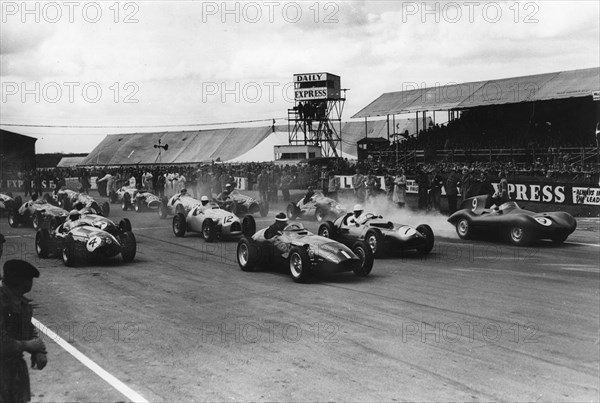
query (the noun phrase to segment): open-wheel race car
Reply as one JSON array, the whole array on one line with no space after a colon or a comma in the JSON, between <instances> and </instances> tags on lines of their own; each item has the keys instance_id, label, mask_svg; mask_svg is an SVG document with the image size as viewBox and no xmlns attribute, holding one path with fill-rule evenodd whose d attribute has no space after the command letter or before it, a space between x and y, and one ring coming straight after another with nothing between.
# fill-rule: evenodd
<instances>
[{"instance_id":1,"label":"open-wheel race car","mask_svg":"<svg viewBox=\"0 0 600 403\"><path fill-rule=\"evenodd\" d=\"M68 217L68 211L49 203L44 199L38 199L36 198L22 204L20 207L11 209L8 213L8 222L11 227L17 227L21 225L30 225L36 230L43 228L55 228L63 222Z\"/></svg>"},{"instance_id":2,"label":"open-wheel race car","mask_svg":"<svg viewBox=\"0 0 600 403\"><path fill-rule=\"evenodd\" d=\"M166 198L161 199L160 204L158 208L158 214L161 219L166 219L170 215L175 215L179 213L186 215L197 205L202 203L186 193L184 194L177 194L168 199Z\"/></svg>"},{"instance_id":3,"label":"open-wheel race car","mask_svg":"<svg viewBox=\"0 0 600 403\"><path fill-rule=\"evenodd\" d=\"M108 217L110 212L110 204L107 202L99 203L90 195L78 192L68 189L62 189L51 195L46 194L44 198L51 202L54 201L60 207L69 211L73 209L80 210L87 208L93 209L98 214Z\"/></svg>"},{"instance_id":4,"label":"open-wheel race car","mask_svg":"<svg viewBox=\"0 0 600 403\"><path fill-rule=\"evenodd\" d=\"M161 201L159 197L148 191L143 189L138 189L130 187L123 187L111 194L111 201L115 198L116 202L121 202L122 211L133 209L138 212L153 210L157 211L160 207Z\"/></svg>"},{"instance_id":5,"label":"open-wheel race car","mask_svg":"<svg viewBox=\"0 0 600 403\"><path fill-rule=\"evenodd\" d=\"M228 200L224 201L213 199L219 206L221 208L231 212L239 216L243 216L249 214L253 215L254 214L259 213L261 217L267 216L269 209L269 204L264 201L259 201L247 195L243 195L236 190L233 190L230 194Z\"/></svg>"},{"instance_id":6,"label":"open-wheel race car","mask_svg":"<svg viewBox=\"0 0 600 403\"><path fill-rule=\"evenodd\" d=\"M15 199L10 191L6 193L0 193L0 212L5 211L9 212L9 211L17 209L23 204L21 196L16 196Z\"/></svg>"},{"instance_id":7,"label":"open-wheel race car","mask_svg":"<svg viewBox=\"0 0 600 403\"><path fill-rule=\"evenodd\" d=\"M296 203L289 203L287 207L287 215L290 220L302 218L314 217L319 222L329 219L334 219L346 213L346 208L335 200L325 196L319 191L315 191L308 201L304 204L305 198L303 198Z\"/></svg>"},{"instance_id":8,"label":"open-wheel race car","mask_svg":"<svg viewBox=\"0 0 600 403\"><path fill-rule=\"evenodd\" d=\"M269 239L265 238L265 229L259 231L250 238L244 237L238 242L237 251L237 260L241 269L245 271L253 271L257 267L271 267L275 265L288 266L293 280L297 282L305 282L319 272L339 272L352 271L357 275L363 277L368 275L372 269L374 257L370 247L364 242L358 241L350 248L336 241L313 234L305 229L301 223L291 223L281 233Z\"/></svg>"},{"instance_id":9,"label":"open-wheel race car","mask_svg":"<svg viewBox=\"0 0 600 403\"><path fill-rule=\"evenodd\" d=\"M49 230L44 228L37 231L35 241L36 254L41 258L46 258L52 255L62 258L65 265L72 266L85 260L96 260L110 258L121 254L123 261L132 262L136 254L137 246L135 237L131 230L131 223L125 218L117 225L112 221L102 216L94 214L84 214L77 217L70 216L65 222L53 230Z\"/></svg>"},{"instance_id":10,"label":"open-wheel race car","mask_svg":"<svg viewBox=\"0 0 600 403\"><path fill-rule=\"evenodd\" d=\"M178 237L184 236L186 232L194 232L201 233L206 242L210 242L216 239L222 239L240 236L252 236L256 231L256 224L253 215L247 215L241 218L241 219L232 213L222 209L215 203L209 203L205 205L199 204L195 206L186 214L180 212L175 215L172 222L173 233Z\"/></svg>"},{"instance_id":11,"label":"open-wheel race car","mask_svg":"<svg viewBox=\"0 0 600 403\"><path fill-rule=\"evenodd\" d=\"M354 223L350 220L354 213L349 213L332 222L328 221L320 225L318 232L320 236L331 238L347 245L352 245L357 241L365 241L371 248L376 257L381 257L384 253L393 251L416 250L422 254L428 254L434 247L434 234L430 226L426 224L422 224L416 227L392 222L372 213L366 213L359 218L358 222Z\"/></svg>"},{"instance_id":12,"label":"open-wheel race car","mask_svg":"<svg viewBox=\"0 0 600 403\"><path fill-rule=\"evenodd\" d=\"M448 221L456 227L457 233L461 239L496 238L500 237L502 240L506 240L515 245L526 245L536 240L549 239L558 244L563 243L576 228L577 222L571 215L565 212L551 212L537 213L522 209L512 200L491 209L492 199L488 194L467 199L461 205L461 209L449 217Z\"/></svg>"}]
</instances>

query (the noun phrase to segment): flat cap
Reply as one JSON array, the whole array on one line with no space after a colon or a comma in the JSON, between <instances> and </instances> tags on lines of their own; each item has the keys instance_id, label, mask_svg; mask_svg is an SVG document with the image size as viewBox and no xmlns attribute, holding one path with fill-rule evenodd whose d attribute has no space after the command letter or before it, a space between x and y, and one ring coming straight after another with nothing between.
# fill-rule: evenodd
<instances>
[{"instance_id":1,"label":"flat cap","mask_svg":"<svg viewBox=\"0 0 600 403\"><path fill-rule=\"evenodd\" d=\"M13 279L24 278L22 279L38 278L40 275L39 271L31 264L25 261L21 260L9 260L4 263L3 270L3 277L7 279Z\"/></svg>"}]
</instances>

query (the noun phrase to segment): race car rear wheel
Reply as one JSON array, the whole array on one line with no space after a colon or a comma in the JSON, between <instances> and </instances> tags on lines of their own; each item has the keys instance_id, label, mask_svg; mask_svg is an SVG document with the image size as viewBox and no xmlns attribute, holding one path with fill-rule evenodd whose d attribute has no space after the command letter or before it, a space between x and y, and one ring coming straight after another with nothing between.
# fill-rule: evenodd
<instances>
[{"instance_id":1,"label":"race car rear wheel","mask_svg":"<svg viewBox=\"0 0 600 403\"><path fill-rule=\"evenodd\" d=\"M516 226L509 228L509 239L511 243L515 245L520 246L527 244L529 241L529 235L526 230L521 227L517 226Z\"/></svg>"},{"instance_id":2,"label":"race car rear wheel","mask_svg":"<svg viewBox=\"0 0 600 403\"><path fill-rule=\"evenodd\" d=\"M254 217L251 215L247 215L243 217L241 224L242 228L242 232L245 237L249 237L253 236L256 231L256 223Z\"/></svg>"},{"instance_id":3,"label":"race car rear wheel","mask_svg":"<svg viewBox=\"0 0 600 403\"><path fill-rule=\"evenodd\" d=\"M48 230L42 229L36 233L35 244L37 256L41 258L47 258L50 253L50 236Z\"/></svg>"},{"instance_id":4,"label":"race car rear wheel","mask_svg":"<svg viewBox=\"0 0 600 403\"><path fill-rule=\"evenodd\" d=\"M289 263L290 271L292 278L295 282L300 283L306 282L310 274L311 263L310 258L307 251L303 248L293 247L289 253Z\"/></svg>"},{"instance_id":5,"label":"race car rear wheel","mask_svg":"<svg viewBox=\"0 0 600 403\"><path fill-rule=\"evenodd\" d=\"M35 212L32 218L32 223L33 229L37 231L38 230L41 228L41 224L43 220L39 212Z\"/></svg>"},{"instance_id":6,"label":"race car rear wheel","mask_svg":"<svg viewBox=\"0 0 600 403\"><path fill-rule=\"evenodd\" d=\"M134 205L134 210L139 213L140 212L143 210L142 200L137 199Z\"/></svg>"},{"instance_id":7,"label":"race car rear wheel","mask_svg":"<svg viewBox=\"0 0 600 403\"><path fill-rule=\"evenodd\" d=\"M216 231L215 224L212 219L208 218L207 218L203 221L202 226L202 235L205 241L208 242L213 242L216 237Z\"/></svg>"},{"instance_id":8,"label":"race car rear wheel","mask_svg":"<svg viewBox=\"0 0 600 403\"><path fill-rule=\"evenodd\" d=\"M295 220L297 217L298 216L297 211L297 207L293 203L289 203L286 210L287 211L287 215L289 220Z\"/></svg>"},{"instance_id":9,"label":"race car rear wheel","mask_svg":"<svg viewBox=\"0 0 600 403\"><path fill-rule=\"evenodd\" d=\"M262 217L266 217L269 211L269 206L268 202L263 202L259 204L259 208L260 216Z\"/></svg>"},{"instance_id":10,"label":"race car rear wheel","mask_svg":"<svg viewBox=\"0 0 600 403\"><path fill-rule=\"evenodd\" d=\"M105 202L102 203L101 210L101 215L104 217L108 217L110 213L110 203L109 203L105 201Z\"/></svg>"},{"instance_id":11,"label":"race car rear wheel","mask_svg":"<svg viewBox=\"0 0 600 403\"><path fill-rule=\"evenodd\" d=\"M360 267L354 269L354 273L358 276L363 277L367 276L371 272L373 265L374 259L374 255L369 245L362 241L358 241L352 246L352 251L360 258L362 263Z\"/></svg>"},{"instance_id":12,"label":"race car rear wheel","mask_svg":"<svg viewBox=\"0 0 600 403\"><path fill-rule=\"evenodd\" d=\"M65 265L70 267L75 266L76 262L75 250L75 246L74 241L71 235L68 235L64 243L62 250L62 260Z\"/></svg>"},{"instance_id":13,"label":"race car rear wheel","mask_svg":"<svg viewBox=\"0 0 600 403\"><path fill-rule=\"evenodd\" d=\"M10 227L15 228L19 226L19 221L20 223L19 216L17 210L12 209L14 210L8 210L8 218L7 216L8 222Z\"/></svg>"},{"instance_id":14,"label":"race car rear wheel","mask_svg":"<svg viewBox=\"0 0 600 403\"><path fill-rule=\"evenodd\" d=\"M21 207L23 203L21 196L16 196L14 199L14 203L15 209L17 209Z\"/></svg>"},{"instance_id":15,"label":"race car rear wheel","mask_svg":"<svg viewBox=\"0 0 600 403\"><path fill-rule=\"evenodd\" d=\"M430 253L433 248L434 244L434 238L435 240L434 234L430 226L426 224L421 224L415 229L420 233L425 236L425 240L423 244L417 247L417 251L422 254L426 254Z\"/></svg>"},{"instance_id":16,"label":"race car rear wheel","mask_svg":"<svg viewBox=\"0 0 600 403\"><path fill-rule=\"evenodd\" d=\"M315 213L315 217L318 222L321 222L326 219L327 215L326 211L324 211L324 209L320 207L317 207Z\"/></svg>"},{"instance_id":17,"label":"race car rear wheel","mask_svg":"<svg viewBox=\"0 0 600 403\"><path fill-rule=\"evenodd\" d=\"M321 224L318 230L318 235L326 238L335 239L335 235L336 233L334 224L330 221L328 221L322 224Z\"/></svg>"},{"instance_id":18,"label":"race car rear wheel","mask_svg":"<svg viewBox=\"0 0 600 403\"><path fill-rule=\"evenodd\" d=\"M183 214L179 213L174 216L172 223L172 228L174 233L176 237L182 237L185 235L186 231L186 218Z\"/></svg>"},{"instance_id":19,"label":"race car rear wheel","mask_svg":"<svg viewBox=\"0 0 600 403\"><path fill-rule=\"evenodd\" d=\"M161 203L158 209L158 215L160 219L166 219L168 215L168 212L166 202L161 202Z\"/></svg>"},{"instance_id":20,"label":"race car rear wheel","mask_svg":"<svg viewBox=\"0 0 600 403\"><path fill-rule=\"evenodd\" d=\"M119 223L119 227L122 231L127 232L131 232L132 230L132 228L130 220L127 218L123 218Z\"/></svg>"},{"instance_id":21,"label":"race car rear wheel","mask_svg":"<svg viewBox=\"0 0 600 403\"><path fill-rule=\"evenodd\" d=\"M237 251L237 258L238 264L243 271L253 271L257 264L259 259L259 255L258 246L250 239L244 237L238 242Z\"/></svg>"},{"instance_id":22,"label":"race car rear wheel","mask_svg":"<svg viewBox=\"0 0 600 403\"><path fill-rule=\"evenodd\" d=\"M131 231L126 231L123 236L122 241L123 242L121 254L124 262L131 262L135 257L137 249L137 243L136 239L134 235Z\"/></svg>"},{"instance_id":23,"label":"race car rear wheel","mask_svg":"<svg viewBox=\"0 0 600 403\"><path fill-rule=\"evenodd\" d=\"M366 233L365 238L365 242L370 246L373 253L375 257L381 257L383 254L383 243L382 245L383 236L381 232L377 229L371 229Z\"/></svg>"},{"instance_id":24,"label":"race car rear wheel","mask_svg":"<svg viewBox=\"0 0 600 403\"><path fill-rule=\"evenodd\" d=\"M456 231L458 235L461 239L470 239L472 234L472 232L470 222L467 218L461 218L456 224Z\"/></svg>"}]
</instances>

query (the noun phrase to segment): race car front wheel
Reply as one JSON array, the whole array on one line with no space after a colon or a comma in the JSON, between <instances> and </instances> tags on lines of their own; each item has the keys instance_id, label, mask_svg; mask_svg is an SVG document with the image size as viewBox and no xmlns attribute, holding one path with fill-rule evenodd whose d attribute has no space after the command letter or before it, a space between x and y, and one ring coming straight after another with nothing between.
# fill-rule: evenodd
<instances>
[{"instance_id":1,"label":"race car front wheel","mask_svg":"<svg viewBox=\"0 0 600 403\"><path fill-rule=\"evenodd\" d=\"M370 246L373 253L375 257L381 257L383 254L383 247L382 243L383 237L382 233L377 229L372 229L366 233L365 238L366 243Z\"/></svg>"},{"instance_id":2,"label":"race car front wheel","mask_svg":"<svg viewBox=\"0 0 600 403\"><path fill-rule=\"evenodd\" d=\"M335 228L333 223L329 221L326 222L322 224L321 224L318 230L318 235L327 238L334 239L335 232Z\"/></svg>"},{"instance_id":3,"label":"race car front wheel","mask_svg":"<svg viewBox=\"0 0 600 403\"><path fill-rule=\"evenodd\" d=\"M371 272L373 265L374 259L374 255L369 245L362 241L358 241L352 246L352 251L359 257L361 261L361 265L354 269L354 273L358 276L363 277L367 276Z\"/></svg>"},{"instance_id":4,"label":"race car front wheel","mask_svg":"<svg viewBox=\"0 0 600 403\"><path fill-rule=\"evenodd\" d=\"M461 218L456 224L456 231L458 235L461 239L470 239L472 233L470 223L468 219L464 218Z\"/></svg>"},{"instance_id":5,"label":"race car front wheel","mask_svg":"<svg viewBox=\"0 0 600 403\"><path fill-rule=\"evenodd\" d=\"M208 242L213 242L216 237L216 231L215 224L210 218L206 218L202 224L202 235L205 241Z\"/></svg>"},{"instance_id":6,"label":"race car front wheel","mask_svg":"<svg viewBox=\"0 0 600 403\"><path fill-rule=\"evenodd\" d=\"M529 235L526 230L521 227L517 226L515 226L510 228L509 233L509 239L512 244L519 246L525 245L525 244L529 243Z\"/></svg>"},{"instance_id":7,"label":"race car front wheel","mask_svg":"<svg viewBox=\"0 0 600 403\"><path fill-rule=\"evenodd\" d=\"M64 243L62 251L62 258L64 265L70 267L75 266L76 262L75 249L74 241L72 236L68 235Z\"/></svg>"},{"instance_id":8,"label":"race car front wheel","mask_svg":"<svg viewBox=\"0 0 600 403\"><path fill-rule=\"evenodd\" d=\"M133 233L127 230L123 236L122 240L123 244L121 254L124 262L132 262L135 257L137 249L137 242L135 237Z\"/></svg>"},{"instance_id":9,"label":"race car front wheel","mask_svg":"<svg viewBox=\"0 0 600 403\"><path fill-rule=\"evenodd\" d=\"M39 230L41 226L42 219L39 212L35 212L32 218L32 225L34 230Z\"/></svg>"},{"instance_id":10,"label":"race car front wheel","mask_svg":"<svg viewBox=\"0 0 600 403\"><path fill-rule=\"evenodd\" d=\"M326 217L327 215L325 211L320 207L318 207L316 208L315 217L318 222L322 222Z\"/></svg>"},{"instance_id":11,"label":"race car front wheel","mask_svg":"<svg viewBox=\"0 0 600 403\"><path fill-rule=\"evenodd\" d=\"M294 247L290 250L289 255L289 263L290 271L292 278L295 282L300 283L306 282L310 274L311 263L310 258L307 251L303 248Z\"/></svg>"},{"instance_id":12,"label":"race car front wheel","mask_svg":"<svg viewBox=\"0 0 600 403\"><path fill-rule=\"evenodd\" d=\"M417 251L422 254L426 254L430 253L433 248L434 244L434 234L430 226L426 224L421 224L415 229L421 234L422 234L425 238L422 244L417 247Z\"/></svg>"},{"instance_id":13,"label":"race car front wheel","mask_svg":"<svg viewBox=\"0 0 600 403\"><path fill-rule=\"evenodd\" d=\"M15 210L10 210L8 213L8 220L9 226L13 228L18 227L19 223L19 219L18 212Z\"/></svg>"},{"instance_id":14,"label":"race car front wheel","mask_svg":"<svg viewBox=\"0 0 600 403\"><path fill-rule=\"evenodd\" d=\"M38 257L43 258L47 258L50 253L50 236L48 230L42 229L36 233L35 243L36 251Z\"/></svg>"},{"instance_id":15,"label":"race car front wheel","mask_svg":"<svg viewBox=\"0 0 600 403\"><path fill-rule=\"evenodd\" d=\"M256 266L258 262L259 254L258 247L253 241L248 239L244 237L238 242L237 251L237 260L241 270L246 271L252 271Z\"/></svg>"},{"instance_id":16,"label":"race car front wheel","mask_svg":"<svg viewBox=\"0 0 600 403\"><path fill-rule=\"evenodd\" d=\"M184 215L180 213L178 213L178 214L174 216L172 223L172 228L174 233L176 237L182 237L185 235L186 231L186 219Z\"/></svg>"},{"instance_id":17,"label":"race car front wheel","mask_svg":"<svg viewBox=\"0 0 600 403\"><path fill-rule=\"evenodd\" d=\"M295 220L297 217L297 210L296 206L292 203L289 203L287 207L287 215L289 220Z\"/></svg>"}]
</instances>

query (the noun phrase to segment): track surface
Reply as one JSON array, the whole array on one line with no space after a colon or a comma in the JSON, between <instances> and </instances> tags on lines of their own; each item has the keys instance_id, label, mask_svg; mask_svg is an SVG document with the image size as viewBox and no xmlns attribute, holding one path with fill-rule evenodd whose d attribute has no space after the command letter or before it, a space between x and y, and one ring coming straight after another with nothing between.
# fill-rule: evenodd
<instances>
[{"instance_id":1,"label":"track surface","mask_svg":"<svg viewBox=\"0 0 600 403\"><path fill-rule=\"evenodd\" d=\"M155 213L124 212L112 204L111 218L129 217L139 244L135 262L126 265L118 258L102 264L68 268L58 259L39 260L34 253L34 231L30 228L9 228L3 216L0 231L8 238L2 261L21 257L37 264L42 274L29 295L36 305L35 317L112 374L150 401L483 401L599 401L600 248L598 219L578 219L578 230L559 248L544 242L524 249L491 242L462 242L452 235L452 227L433 228L438 235L433 252L425 258L413 253L376 260L372 274L363 280L349 273L317 277L311 284L295 284L284 270L267 269L252 273L241 272L235 261L235 241L207 244L197 235L174 238L170 220L159 220ZM125 401L125 397L48 339L49 365L44 371L31 371L34 401ZM273 211L264 219L257 219L258 229L273 222ZM305 222L308 229L316 231L317 223Z\"/></svg>"}]
</instances>

